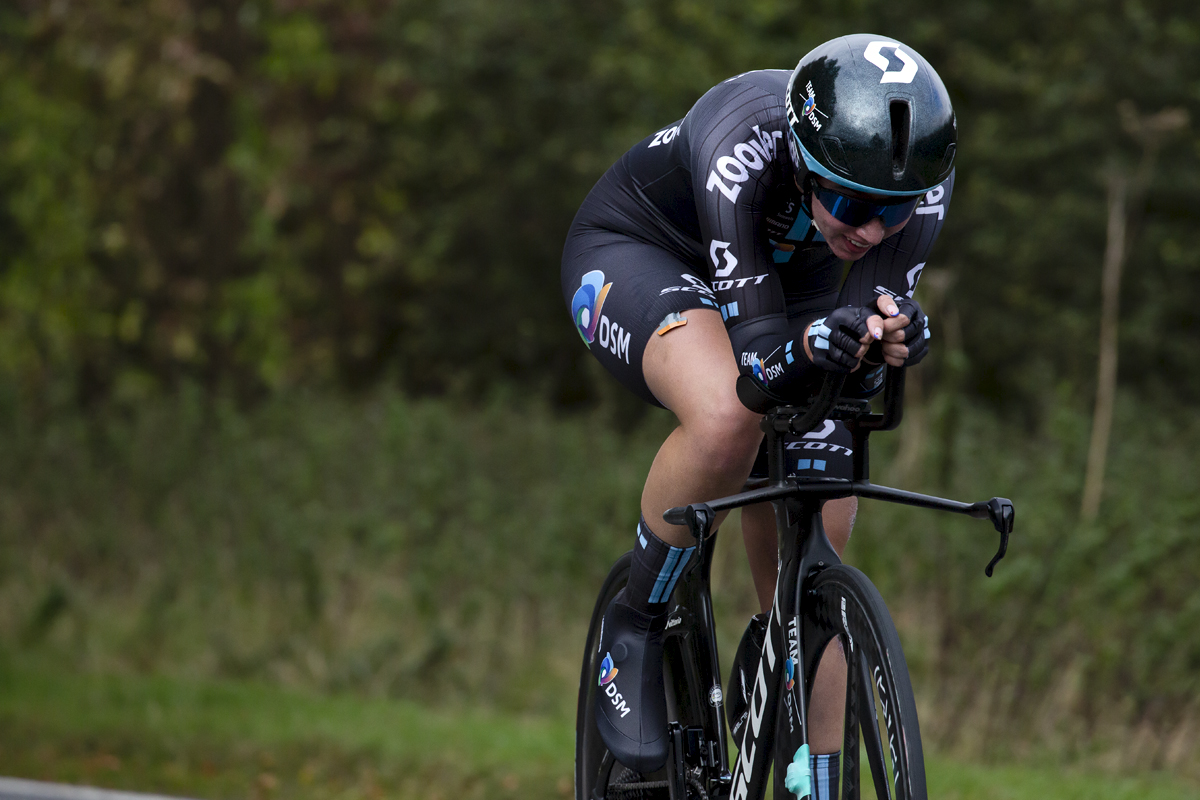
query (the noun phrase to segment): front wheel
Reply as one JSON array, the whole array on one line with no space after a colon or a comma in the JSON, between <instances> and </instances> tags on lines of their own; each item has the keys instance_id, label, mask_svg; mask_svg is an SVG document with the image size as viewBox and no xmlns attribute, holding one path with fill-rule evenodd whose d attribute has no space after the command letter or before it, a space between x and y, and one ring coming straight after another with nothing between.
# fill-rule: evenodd
<instances>
[{"instance_id":1,"label":"front wheel","mask_svg":"<svg viewBox=\"0 0 1200 800\"><path fill-rule=\"evenodd\" d=\"M847 671L840 796L845 800L858 800L864 796L890 800L927 800L924 764L916 707L906 663L895 628L880 593L862 572L845 564L821 570L806 584L803 603L806 686L812 686L820 656L834 638L840 641Z\"/></svg>"}]
</instances>

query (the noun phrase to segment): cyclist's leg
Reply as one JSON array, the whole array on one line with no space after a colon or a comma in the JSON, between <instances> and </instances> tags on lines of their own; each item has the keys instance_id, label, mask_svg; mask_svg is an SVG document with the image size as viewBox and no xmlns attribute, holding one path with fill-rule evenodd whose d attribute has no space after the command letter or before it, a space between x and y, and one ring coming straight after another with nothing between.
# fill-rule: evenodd
<instances>
[{"instance_id":1,"label":"cyclist's leg","mask_svg":"<svg viewBox=\"0 0 1200 800\"><path fill-rule=\"evenodd\" d=\"M647 385L663 405L674 412L680 424L662 445L651 467L642 496L642 512L657 534L678 547L692 542L687 528L662 523L662 513L671 507L735 493L744 483L761 441L760 415L746 409L737 398L735 387L739 372L720 313L706 309L696 309L687 313L688 324L661 336L651 337L642 362Z\"/></svg>"},{"instance_id":2,"label":"cyclist's leg","mask_svg":"<svg viewBox=\"0 0 1200 800\"><path fill-rule=\"evenodd\" d=\"M841 749L847 675L845 658L839 641L835 638L826 649L814 683L808 708L811 750L815 754L836 753ZM822 518L827 535L838 554L842 557L852 529L858 506L858 497L827 501L822 510Z\"/></svg>"},{"instance_id":3,"label":"cyclist's leg","mask_svg":"<svg viewBox=\"0 0 1200 800\"><path fill-rule=\"evenodd\" d=\"M744 482L759 445L758 417L740 405L732 389L737 373L730 344L719 313L704 309L687 310L687 324L651 339L643 359L647 383L661 403L675 412L680 423L661 447L651 467L642 496L642 517L628 586L614 602L604 620L610 633L601 637L603 648L612 640L613 665L625 681L620 688L639 719L636 726L631 718L616 718L606 706L597 717L602 736L618 759L641 771L656 766L665 754L665 712L661 667L661 633L672 584L690 557L694 542L687 529L663 524L662 513L671 507L735 492Z\"/></svg>"},{"instance_id":4,"label":"cyclist's leg","mask_svg":"<svg viewBox=\"0 0 1200 800\"><path fill-rule=\"evenodd\" d=\"M680 428L669 437L652 468L644 498L645 516L638 526L628 583L606 611L599 646L604 651L599 676L607 689L597 700L596 724L609 750L622 762L644 773L659 767L668 753L661 663L662 633L671 589L688 562L694 542L687 531L664 525L660 514L669 507L734 491L746 477L760 436L756 417L737 404L737 417L731 415L737 371L730 345L709 286L689 266L665 249L608 230L575 225L564 253L563 290L579 333L599 362L626 386L649 402L670 407L680 419ZM747 439L731 459L731 448L704 447L698 437L710 436L724 443L732 417L736 433ZM712 481L712 471L741 471L736 479Z\"/></svg>"},{"instance_id":5,"label":"cyclist's leg","mask_svg":"<svg viewBox=\"0 0 1200 800\"><path fill-rule=\"evenodd\" d=\"M741 510L741 524L743 537L755 589L761 611L766 612L771 608L776 584L778 561L777 530L773 507L768 502L745 507ZM826 534L838 555L842 556L851 534L858 506L857 497L850 497L826 502L823 508L823 520Z\"/></svg>"}]
</instances>

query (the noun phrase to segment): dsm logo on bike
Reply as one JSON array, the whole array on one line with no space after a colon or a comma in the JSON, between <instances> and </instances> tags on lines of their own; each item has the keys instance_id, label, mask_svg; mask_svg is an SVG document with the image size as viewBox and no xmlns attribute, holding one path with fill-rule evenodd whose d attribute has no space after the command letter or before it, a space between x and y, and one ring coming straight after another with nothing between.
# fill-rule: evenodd
<instances>
[{"instance_id":1,"label":"dsm logo on bike","mask_svg":"<svg viewBox=\"0 0 1200 800\"><path fill-rule=\"evenodd\" d=\"M604 686L612 682L615 678L619 670L615 668L613 660L610 653L607 653L600 667L598 685Z\"/></svg>"},{"instance_id":2,"label":"dsm logo on bike","mask_svg":"<svg viewBox=\"0 0 1200 800\"><path fill-rule=\"evenodd\" d=\"M600 346L629 364L629 349L631 334L618 324L602 313L605 300L614 283L605 281L604 273L599 270L593 270L583 275L580 288L576 290L571 302L571 313L581 338L590 347L598 337Z\"/></svg>"}]
</instances>

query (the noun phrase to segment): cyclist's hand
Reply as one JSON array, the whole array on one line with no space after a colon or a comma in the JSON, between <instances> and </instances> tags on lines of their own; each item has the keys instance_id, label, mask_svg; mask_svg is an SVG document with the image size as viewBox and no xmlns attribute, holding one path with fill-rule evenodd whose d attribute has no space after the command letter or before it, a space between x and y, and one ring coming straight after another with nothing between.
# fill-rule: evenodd
<instances>
[{"instance_id":1,"label":"cyclist's hand","mask_svg":"<svg viewBox=\"0 0 1200 800\"><path fill-rule=\"evenodd\" d=\"M928 318L915 300L902 297L894 301L898 312L896 316L884 320L883 352L884 360L892 366L912 366L921 361L928 352L930 334ZM881 308L886 298L880 298Z\"/></svg>"},{"instance_id":2,"label":"cyclist's hand","mask_svg":"<svg viewBox=\"0 0 1200 800\"><path fill-rule=\"evenodd\" d=\"M815 365L825 370L846 373L856 370L870 343L881 340L885 332L884 322L878 311L870 307L843 307L835 310L825 317L814 321L806 331L804 339L806 353Z\"/></svg>"},{"instance_id":3,"label":"cyclist's hand","mask_svg":"<svg viewBox=\"0 0 1200 800\"><path fill-rule=\"evenodd\" d=\"M905 336L903 330L911 321L906 315L902 314L898 299L886 294L877 297L876 305L880 313L883 334L880 341L872 343L864 357L869 366L884 363L894 366L901 366L907 357L907 349L904 344Z\"/></svg>"}]
</instances>

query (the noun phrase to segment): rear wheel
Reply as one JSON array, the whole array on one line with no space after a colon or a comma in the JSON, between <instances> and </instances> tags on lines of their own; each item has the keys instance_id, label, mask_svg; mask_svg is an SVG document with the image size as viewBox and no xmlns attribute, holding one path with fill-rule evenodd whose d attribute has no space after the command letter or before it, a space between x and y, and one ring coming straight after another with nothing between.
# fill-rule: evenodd
<instances>
[{"instance_id":1,"label":"rear wheel","mask_svg":"<svg viewBox=\"0 0 1200 800\"><path fill-rule=\"evenodd\" d=\"M892 800L927 800L927 793L918 719L908 671L896 630L879 592L862 572L844 564L819 571L809 582L804 593L804 632L806 685L812 686L819 655L835 637L841 642L847 671L847 686L841 762L841 799L874 798Z\"/></svg>"},{"instance_id":2,"label":"rear wheel","mask_svg":"<svg viewBox=\"0 0 1200 800\"><path fill-rule=\"evenodd\" d=\"M631 554L626 552L614 565L601 589L590 623L583 661L577 712L575 767L575 800L707 800L704 776L691 766L697 739L695 733L703 724L701 716L708 694L701 698L698 686L693 686L694 663L690 663L689 630L694 622L687 611L675 608L668 620L669 627L664 643L664 683L667 695L667 713L673 740L666 764L662 769L646 774L636 772L615 761L603 743L595 724L595 698L599 689L596 678L601 655L598 651L602 617L611 600L627 584Z\"/></svg>"}]
</instances>

